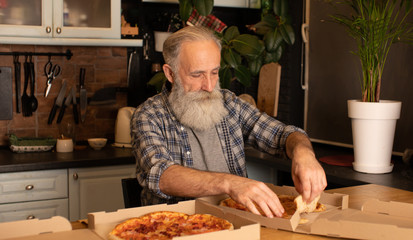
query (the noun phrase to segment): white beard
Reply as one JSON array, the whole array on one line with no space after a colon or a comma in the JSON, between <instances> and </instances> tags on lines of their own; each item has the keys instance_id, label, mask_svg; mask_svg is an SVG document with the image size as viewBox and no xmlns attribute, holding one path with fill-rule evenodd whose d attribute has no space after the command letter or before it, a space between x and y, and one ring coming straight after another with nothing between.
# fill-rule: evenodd
<instances>
[{"instance_id":1,"label":"white beard","mask_svg":"<svg viewBox=\"0 0 413 240\"><path fill-rule=\"evenodd\" d=\"M223 96L220 90L219 84L217 83L213 91L210 93L206 91L190 92L185 92L181 84L179 79L176 79L168 99L171 106L172 110L177 118L182 124L195 130L204 131L213 127L221 121L228 113L228 112L223 103Z\"/></svg>"}]
</instances>

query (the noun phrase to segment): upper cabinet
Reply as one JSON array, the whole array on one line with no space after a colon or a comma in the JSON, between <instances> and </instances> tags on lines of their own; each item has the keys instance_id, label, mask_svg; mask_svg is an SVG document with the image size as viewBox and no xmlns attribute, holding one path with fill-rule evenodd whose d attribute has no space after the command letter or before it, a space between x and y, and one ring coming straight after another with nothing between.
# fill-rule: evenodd
<instances>
[{"instance_id":1,"label":"upper cabinet","mask_svg":"<svg viewBox=\"0 0 413 240\"><path fill-rule=\"evenodd\" d=\"M141 45L141 41L135 39L121 40L121 5L120 0L17 0L9 1L0 1L0 43L8 43L66 45L114 45L137 46Z\"/></svg>"},{"instance_id":2,"label":"upper cabinet","mask_svg":"<svg viewBox=\"0 0 413 240\"><path fill-rule=\"evenodd\" d=\"M221 7L230 7L249 8L257 8L257 9L261 7L261 0L214 0L214 6ZM170 3L179 3L179 0L142 0L142 2L151 2Z\"/></svg>"}]
</instances>

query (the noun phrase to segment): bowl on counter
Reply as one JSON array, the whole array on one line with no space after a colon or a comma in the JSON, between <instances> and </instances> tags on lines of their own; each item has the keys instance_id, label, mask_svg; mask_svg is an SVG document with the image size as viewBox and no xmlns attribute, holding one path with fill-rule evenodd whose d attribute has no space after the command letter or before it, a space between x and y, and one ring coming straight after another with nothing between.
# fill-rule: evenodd
<instances>
[{"instance_id":1,"label":"bowl on counter","mask_svg":"<svg viewBox=\"0 0 413 240\"><path fill-rule=\"evenodd\" d=\"M105 138L89 138L88 140L89 146L95 150L100 150L106 145L107 141L107 139Z\"/></svg>"}]
</instances>

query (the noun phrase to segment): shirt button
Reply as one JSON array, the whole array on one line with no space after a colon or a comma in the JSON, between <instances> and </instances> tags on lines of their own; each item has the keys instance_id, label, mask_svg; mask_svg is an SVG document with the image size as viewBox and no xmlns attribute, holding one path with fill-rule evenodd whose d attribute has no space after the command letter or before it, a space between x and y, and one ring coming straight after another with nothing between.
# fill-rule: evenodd
<instances>
[{"instance_id":1,"label":"shirt button","mask_svg":"<svg viewBox=\"0 0 413 240\"><path fill-rule=\"evenodd\" d=\"M187 155L190 155L190 151L187 151Z\"/></svg>"}]
</instances>

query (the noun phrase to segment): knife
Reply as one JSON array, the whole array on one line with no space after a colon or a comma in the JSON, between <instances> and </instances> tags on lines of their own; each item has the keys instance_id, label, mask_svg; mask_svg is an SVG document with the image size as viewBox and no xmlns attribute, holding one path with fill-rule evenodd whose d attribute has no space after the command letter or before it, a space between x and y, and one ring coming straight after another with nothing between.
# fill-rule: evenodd
<instances>
[{"instance_id":1,"label":"knife","mask_svg":"<svg viewBox=\"0 0 413 240\"><path fill-rule=\"evenodd\" d=\"M64 103L61 107L57 120L57 123L60 123L63 117L66 107L67 107L71 104L72 100L72 92L71 94L72 89L70 90L68 95L64 101Z\"/></svg>"},{"instance_id":2,"label":"knife","mask_svg":"<svg viewBox=\"0 0 413 240\"><path fill-rule=\"evenodd\" d=\"M76 86L73 86L72 91L71 89L73 109L73 113L75 124L78 124L79 122L78 111L77 107L76 90Z\"/></svg>"},{"instance_id":3,"label":"knife","mask_svg":"<svg viewBox=\"0 0 413 240\"><path fill-rule=\"evenodd\" d=\"M84 122L86 117L87 103L87 93L86 89L84 85L85 77L85 70L84 68L80 68L79 80L80 82L80 111L81 121Z\"/></svg>"},{"instance_id":4,"label":"knife","mask_svg":"<svg viewBox=\"0 0 413 240\"><path fill-rule=\"evenodd\" d=\"M62 84L62 86L56 99L51 111L49 115L48 122L49 125L52 124L54 118L56 113L57 109L62 106L66 90L66 81L63 81Z\"/></svg>"}]
</instances>

